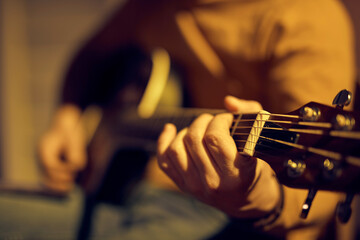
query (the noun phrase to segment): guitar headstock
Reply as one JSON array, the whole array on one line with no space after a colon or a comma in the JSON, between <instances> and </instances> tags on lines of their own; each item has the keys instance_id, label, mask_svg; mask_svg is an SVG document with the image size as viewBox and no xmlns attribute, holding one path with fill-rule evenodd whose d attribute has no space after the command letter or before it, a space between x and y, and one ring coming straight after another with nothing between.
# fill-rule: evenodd
<instances>
[{"instance_id":1,"label":"guitar headstock","mask_svg":"<svg viewBox=\"0 0 360 240\"><path fill-rule=\"evenodd\" d=\"M346 222L350 215L348 208L353 195L360 192L360 150L360 114L356 112L343 110L343 106L348 104L351 97L350 93L343 90L335 97L334 102L337 107L332 107L317 103L311 102L296 110L287 114L270 114L269 120L266 120L255 146L254 152L254 156L262 159L268 163L276 173L278 178L281 183L290 187L297 188L310 189L309 194L303 206L303 210L301 216L305 218L310 208L312 200L315 196L317 190L325 190L345 192L349 194L345 206L339 207L338 211L338 215L342 215L342 221Z\"/></svg>"},{"instance_id":2,"label":"guitar headstock","mask_svg":"<svg viewBox=\"0 0 360 240\"><path fill-rule=\"evenodd\" d=\"M287 115L271 115L269 119L265 124L255 149L255 156L262 158L270 164L283 184L297 188L315 188L321 190L327 190L360 193L360 186L356 182L360 177L360 114L355 112L347 111L312 102Z\"/></svg>"}]
</instances>

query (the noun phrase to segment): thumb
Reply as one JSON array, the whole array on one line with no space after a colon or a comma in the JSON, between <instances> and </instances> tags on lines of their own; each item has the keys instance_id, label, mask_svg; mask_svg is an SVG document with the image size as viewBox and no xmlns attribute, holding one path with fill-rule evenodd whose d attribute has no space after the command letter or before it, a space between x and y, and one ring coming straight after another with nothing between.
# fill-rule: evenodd
<instances>
[{"instance_id":1,"label":"thumb","mask_svg":"<svg viewBox=\"0 0 360 240\"><path fill-rule=\"evenodd\" d=\"M226 96L224 100L224 104L226 109L231 112L244 113L250 113L257 112L263 109L260 103L256 101L250 100L245 100L241 99L231 96Z\"/></svg>"},{"instance_id":2,"label":"thumb","mask_svg":"<svg viewBox=\"0 0 360 240\"><path fill-rule=\"evenodd\" d=\"M70 137L68 139L66 148L65 153L65 161L68 166L71 170L76 172L81 170L85 167L87 158L86 145L84 138L81 132L74 131L74 134Z\"/></svg>"}]
</instances>

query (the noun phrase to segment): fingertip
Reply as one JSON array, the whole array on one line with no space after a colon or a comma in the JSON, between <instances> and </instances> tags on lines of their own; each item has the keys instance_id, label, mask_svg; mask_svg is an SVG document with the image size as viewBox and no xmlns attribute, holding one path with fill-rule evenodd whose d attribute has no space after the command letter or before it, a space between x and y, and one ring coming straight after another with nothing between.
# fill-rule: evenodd
<instances>
[{"instance_id":1,"label":"fingertip","mask_svg":"<svg viewBox=\"0 0 360 240\"><path fill-rule=\"evenodd\" d=\"M176 126L174 124L170 123L166 123L163 128L161 134L160 132L159 141L160 141L167 136L175 136L177 132Z\"/></svg>"},{"instance_id":2,"label":"fingertip","mask_svg":"<svg viewBox=\"0 0 360 240\"><path fill-rule=\"evenodd\" d=\"M177 132L176 126L175 125L170 123L166 123L164 126L162 131L160 135L159 136L157 143L158 146L157 151L160 156L164 152L171 142L175 137Z\"/></svg>"},{"instance_id":3,"label":"fingertip","mask_svg":"<svg viewBox=\"0 0 360 240\"><path fill-rule=\"evenodd\" d=\"M237 98L231 95L226 95L225 97L225 101L235 101Z\"/></svg>"},{"instance_id":4,"label":"fingertip","mask_svg":"<svg viewBox=\"0 0 360 240\"><path fill-rule=\"evenodd\" d=\"M261 110L262 110L262 106L259 102L252 100L246 100L237 98L229 95L224 98L224 104L227 110L234 113L235 112L239 113L240 112L246 112L248 113L253 112L257 112Z\"/></svg>"},{"instance_id":5,"label":"fingertip","mask_svg":"<svg viewBox=\"0 0 360 240\"><path fill-rule=\"evenodd\" d=\"M163 128L163 131L169 132L170 131L176 131L176 126L174 124L170 123L166 123Z\"/></svg>"},{"instance_id":6,"label":"fingertip","mask_svg":"<svg viewBox=\"0 0 360 240\"><path fill-rule=\"evenodd\" d=\"M239 100L235 97L230 95L227 95L224 99L224 105L227 110L231 112L234 112L238 110L237 105L237 101Z\"/></svg>"}]
</instances>

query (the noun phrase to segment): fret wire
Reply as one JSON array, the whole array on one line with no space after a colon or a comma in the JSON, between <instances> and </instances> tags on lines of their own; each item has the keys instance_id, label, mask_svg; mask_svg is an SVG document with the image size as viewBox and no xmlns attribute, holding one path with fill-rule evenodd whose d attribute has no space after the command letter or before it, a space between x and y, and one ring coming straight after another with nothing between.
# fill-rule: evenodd
<instances>
[{"instance_id":1,"label":"fret wire","mask_svg":"<svg viewBox=\"0 0 360 240\"><path fill-rule=\"evenodd\" d=\"M241 119L242 115L240 113L234 122L233 120L234 128L231 129L231 136L233 136L236 130L237 125L238 127L239 122Z\"/></svg>"}]
</instances>

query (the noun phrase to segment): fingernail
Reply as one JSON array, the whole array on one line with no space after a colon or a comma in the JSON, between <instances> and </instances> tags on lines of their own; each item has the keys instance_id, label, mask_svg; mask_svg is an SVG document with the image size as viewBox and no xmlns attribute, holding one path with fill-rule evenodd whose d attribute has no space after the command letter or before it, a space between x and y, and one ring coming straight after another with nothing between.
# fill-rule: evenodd
<instances>
[{"instance_id":1,"label":"fingernail","mask_svg":"<svg viewBox=\"0 0 360 240\"><path fill-rule=\"evenodd\" d=\"M173 124L169 123L166 123L164 126L163 131L167 131L173 127Z\"/></svg>"},{"instance_id":2,"label":"fingernail","mask_svg":"<svg viewBox=\"0 0 360 240\"><path fill-rule=\"evenodd\" d=\"M163 131L166 131L169 127L169 125L171 124L167 123L165 125L164 123Z\"/></svg>"}]
</instances>

